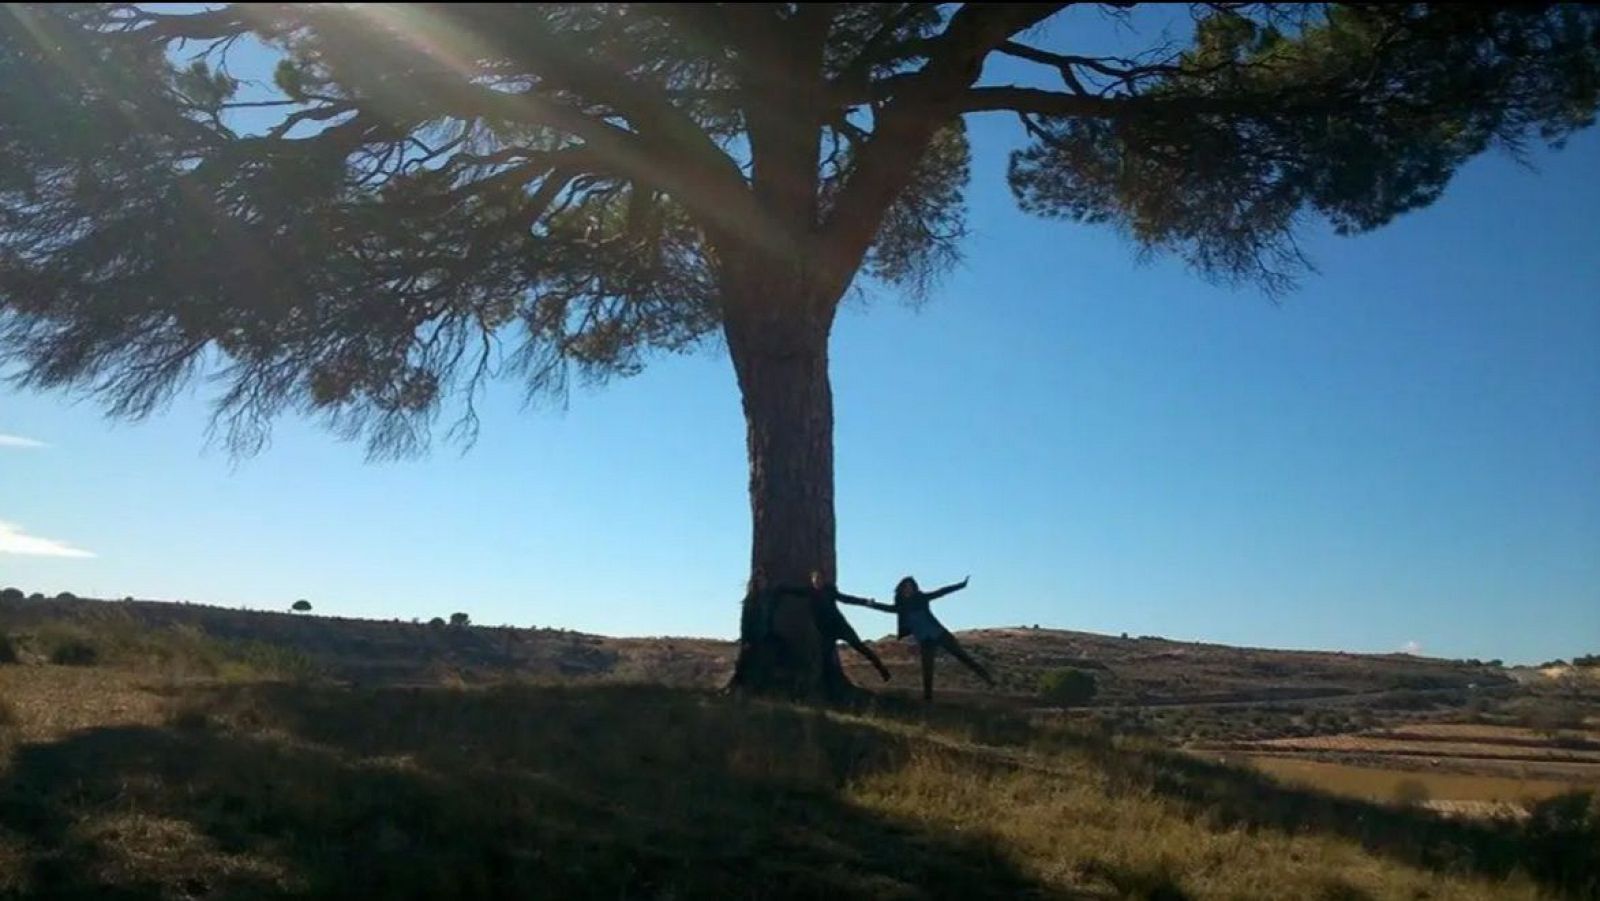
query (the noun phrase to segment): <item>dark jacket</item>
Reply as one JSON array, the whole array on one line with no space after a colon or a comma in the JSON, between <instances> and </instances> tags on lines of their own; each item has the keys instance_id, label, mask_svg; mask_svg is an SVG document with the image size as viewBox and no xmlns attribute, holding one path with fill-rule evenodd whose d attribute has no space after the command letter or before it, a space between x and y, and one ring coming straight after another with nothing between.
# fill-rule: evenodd
<instances>
[{"instance_id":1,"label":"dark jacket","mask_svg":"<svg viewBox=\"0 0 1600 901\"><path fill-rule=\"evenodd\" d=\"M891 610L897 614L897 638L903 638L913 633L908 621L908 615L918 611L928 611L932 600L962 589L967 585L964 581L927 592L918 592L907 598L897 597L892 607L881 605L873 605L876 609Z\"/></svg>"}]
</instances>

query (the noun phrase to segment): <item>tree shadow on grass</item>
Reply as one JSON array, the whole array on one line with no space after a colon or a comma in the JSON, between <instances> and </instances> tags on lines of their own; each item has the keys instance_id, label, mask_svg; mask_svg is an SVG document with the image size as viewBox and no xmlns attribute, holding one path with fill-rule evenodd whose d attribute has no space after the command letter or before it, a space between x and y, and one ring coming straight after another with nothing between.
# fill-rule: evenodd
<instances>
[{"instance_id":1,"label":"tree shadow on grass","mask_svg":"<svg viewBox=\"0 0 1600 901\"><path fill-rule=\"evenodd\" d=\"M166 727L105 728L18 750L0 780L0 840L21 841L30 862L27 891L39 897L152 898L390 897L395 898L567 897L648 898L735 897L1064 897L1027 877L992 843L887 818L848 804L838 792L846 780L904 762L910 749L895 736L796 707L732 701L649 687L346 690L255 685L216 689L197 697Z\"/></svg>"},{"instance_id":2,"label":"tree shadow on grass","mask_svg":"<svg viewBox=\"0 0 1600 901\"><path fill-rule=\"evenodd\" d=\"M1529 822L1451 818L1420 808L1371 803L1280 783L1255 769L1215 762L1177 751L1114 741L1110 734L1081 727L1063 727L997 707L967 710L964 726L975 741L1002 747L1061 750L1086 756L1109 777L1112 791L1140 795L1152 793L1176 803L1188 816L1219 829L1242 827L1291 834L1320 833L1354 841L1371 853L1435 872L1502 879L1520 870L1556 896L1600 899L1600 801L1571 796L1546 802ZM874 709L881 715L947 727L960 722L958 710L937 707L917 708L900 701L878 701ZM1114 884L1144 885L1140 879L1107 878ZM1155 897L1159 892L1139 888L1134 895Z\"/></svg>"},{"instance_id":3,"label":"tree shadow on grass","mask_svg":"<svg viewBox=\"0 0 1600 901\"><path fill-rule=\"evenodd\" d=\"M1549 830L1543 817L1527 823L1447 817L1424 809L1364 802L1282 784L1255 770L1226 765L1171 751L1144 751L1132 754L1109 751L1100 758L1115 780L1125 786L1151 790L1180 804L1192 815L1224 828L1272 829L1286 834L1322 832L1354 841L1372 853L1436 872L1501 879L1521 870L1551 893L1576 898L1600 898L1600 836ZM1592 830L1594 825L1574 824L1578 831Z\"/></svg>"}]
</instances>

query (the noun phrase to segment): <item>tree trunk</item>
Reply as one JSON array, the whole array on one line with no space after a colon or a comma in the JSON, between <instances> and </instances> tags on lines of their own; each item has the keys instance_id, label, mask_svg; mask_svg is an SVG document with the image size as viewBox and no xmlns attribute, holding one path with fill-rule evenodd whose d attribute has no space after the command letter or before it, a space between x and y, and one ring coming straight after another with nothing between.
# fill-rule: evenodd
<instances>
[{"instance_id":1,"label":"tree trunk","mask_svg":"<svg viewBox=\"0 0 1600 901\"><path fill-rule=\"evenodd\" d=\"M809 586L813 572L831 585L836 574L833 450L833 414L827 348L834 303L808 297L802 283L774 284L771 278L741 280L725 309L725 330L741 393L747 426L752 524L751 577L742 615L739 656L731 686L752 692L808 697L838 697L849 690L833 641L820 632L812 600L799 596L775 596L773 588Z\"/></svg>"}]
</instances>

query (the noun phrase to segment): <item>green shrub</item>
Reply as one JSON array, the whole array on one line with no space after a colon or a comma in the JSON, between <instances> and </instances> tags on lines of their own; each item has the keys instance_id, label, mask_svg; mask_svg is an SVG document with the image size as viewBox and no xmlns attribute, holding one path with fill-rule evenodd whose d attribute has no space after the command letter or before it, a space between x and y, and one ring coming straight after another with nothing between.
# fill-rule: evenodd
<instances>
[{"instance_id":1,"label":"green shrub","mask_svg":"<svg viewBox=\"0 0 1600 901\"><path fill-rule=\"evenodd\" d=\"M1399 804L1405 806L1418 806L1430 800L1431 794L1426 785L1420 780L1413 778L1405 778L1396 783L1393 794L1394 800Z\"/></svg>"},{"instance_id":2,"label":"green shrub","mask_svg":"<svg viewBox=\"0 0 1600 901\"><path fill-rule=\"evenodd\" d=\"M56 645L50 652L49 659L52 664L66 666L94 666L99 660L99 653L95 646L87 641L75 638L69 638Z\"/></svg>"},{"instance_id":3,"label":"green shrub","mask_svg":"<svg viewBox=\"0 0 1600 901\"><path fill-rule=\"evenodd\" d=\"M1572 897L1600 897L1600 793L1592 791L1574 791L1544 800L1531 806L1529 819L1525 828L1531 854L1526 862L1528 869L1545 880L1565 888Z\"/></svg>"},{"instance_id":4,"label":"green shrub","mask_svg":"<svg viewBox=\"0 0 1600 901\"><path fill-rule=\"evenodd\" d=\"M9 602L19 602L24 600L26 596L24 592L14 587L10 587L0 590L0 601Z\"/></svg>"},{"instance_id":5,"label":"green shrub","mask_svg":"<svg viewBox=\"0 0 1600 901\"><path fill-rule=\"evenodd\" d=\"M0 664L9 664L16 663L18 659L15 647L9 637L4 633L0 633Z\"/></svg>"},{"instance_id":6,"label":"green shrub","mask_svg":"<svg viewBox=\"0 0 1600 901\"><path fill-rule=\"evenodd\" d=\"M1097 688L1094 676L1086 671L1072 668L1060 668L1043 673L1039 679L1038 694L1042 699L1063 706L1077 706L1085 704L1095 696Z\"/></svg>"},{"instance_id":7,"label":"green shrub","mask_svg":"<svg viewBox=\"0 0 1600 901\"><path fill-rule=\"evenodd\" d=\"M226 643L223 647L228 659L220 673L226 677L240 678L263 677L293 680L309 680L321 675L322 670L308 655L291 648L259 641Z\"/></svg>"},{"instance_id":8,"label":"green shrub","mask_svg":"<svg viewBox=\"0 0 1600 901\"><path fill-rule=\"evenodd\" d=\"M1553 699L1540 699L1539 701L1526 706L1520 718L1522 725L1547 736L1557 735L1563 730L1574 730L1583 729L1585 725L1584 711L1576 705Z\"/></svg>"}]
</instances>

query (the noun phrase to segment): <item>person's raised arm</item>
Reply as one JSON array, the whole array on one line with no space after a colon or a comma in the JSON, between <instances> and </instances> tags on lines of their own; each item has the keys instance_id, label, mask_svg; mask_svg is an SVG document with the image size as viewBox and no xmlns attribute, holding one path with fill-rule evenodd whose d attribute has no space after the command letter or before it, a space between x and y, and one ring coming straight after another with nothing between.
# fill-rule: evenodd
<instances>
[{"instance_id":1,"label":"person's raised arm","mask_svg":"<svg viewBox=\"0 0 1600 901\"><path fill-rule=\"evenodd\" d=\"M928 593L924 596L926 600L930 601L960 590L965 588L970 580L970 576L957 583L940 588Z\"/></svg>"},{"instance_id":2,"label":"person's raised arm","mask_svg":"<svg viewBox=\"0 0 1600 901\"><path fill-rule=\"evenodd\" d=\"M896 612L896 608L891 605L882 604L868 598L852 596L839 591L835 596L840 603L866 607L885 612Z\"/></svg>"}]
</instances>

